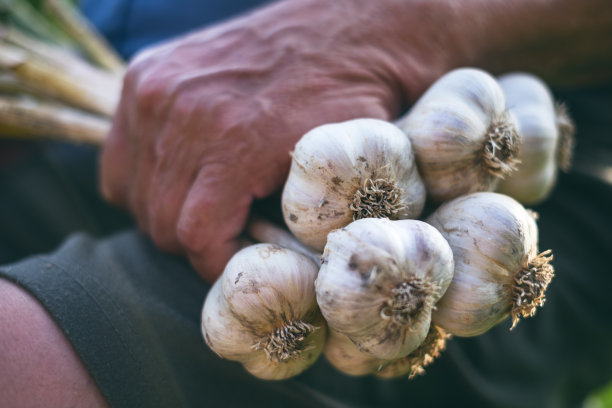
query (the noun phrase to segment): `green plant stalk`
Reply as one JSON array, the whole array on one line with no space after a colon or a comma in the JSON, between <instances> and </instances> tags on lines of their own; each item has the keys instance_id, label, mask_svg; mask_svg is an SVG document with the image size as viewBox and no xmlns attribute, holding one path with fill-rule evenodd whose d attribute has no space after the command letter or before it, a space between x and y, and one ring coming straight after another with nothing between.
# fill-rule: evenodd
<instances>
[{"instance_id":1,"label":"green plant stalk","mask_svg":"<svg viewBox=\"0 0 612 408\"><path fill-rule=\"evenodd\" d=\"M109 71L122 74L125 70L125 64L123 60L100 34L94 26L74 7L69 3L64 0L43 0L44 7L50 17L54 19L85 51L95 62Z\"/></svg>"},{"instance_id":2,"label":"green plant stalk","mask_svg":"<svg viewBox=\"0 0 612 408\"><path fill-rule=\"evenodd\" d=\"M41 97L46 97L46 95L42 95L37 89L30 86L20 80L10 73L6 72L2 72L0 75L0 94L13 96L23 94L36 96Z\"/></svg>"},{"instance_id":3,"label":"green plant stalk","mask_svg":"<svg viewBox=\"0 0 612 408\"><path fill-rule=\"evenodd\" d=\"M41 41L13 27L4 26L0 24L0 39L11 45L15 46L33 54L37 57L44 59L53 64L62 66L72 74L80 76L91 77L91 81L101 82L105 84L109 81L116 82L123 73L111 73L99 67L93 65L69 49Z\"/></svg>"},{"instance_id":4,"label":"green plant stalk","mask_svg":"<svg viewBox=\"0 0 612 408\"><path fill-rule=\"evenodd\" d=\"M81 68L77 69L70 65L49 59L43 58L22 48L5 43L0 43L0 69L10 72L29 86L39 89L41 93L54 97L68 104L110 117L114 114L117 105L121 87L120 77L112 76L105 77L91 72L85 73Z\"/></svg>"},{"instance_id":5,"label":"green plant stalk","mask_svg":"<svg viewBox=\"0 0 612 408\"><path fill-rule=\"evenodd\" d=\"M104 142L110 129L111 123L109 118L97 116L75 109L60 105L40 101L30 98L8 97L0 97L0 135L13 138L26 138L37 139L44 138L55 139L101 146Z\"/></svg>"},{"instance_id":6,"label":"green plant stalk","mask_svg":"<svg viewBox=\"0 0 612 408\"><path fill-rule=\"evenodd\" d=\"M29 31L38 37L47 41L51 41L59 45L70 47L74 47L75 41L68 36L64 31L52 23L27 1L21 0L0 0L0 9L3 9L8 15L10 20L15 24Z\"/></svg>"}]
</instances>

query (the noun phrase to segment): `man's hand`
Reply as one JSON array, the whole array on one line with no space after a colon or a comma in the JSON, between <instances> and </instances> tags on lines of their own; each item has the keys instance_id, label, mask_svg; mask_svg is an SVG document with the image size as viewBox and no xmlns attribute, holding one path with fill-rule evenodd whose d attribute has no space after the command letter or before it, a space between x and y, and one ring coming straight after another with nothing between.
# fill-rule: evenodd
<instances>
[{"instance_id":1,"label":"man's hand","mask_svg":"<svg viewBox=\"0 0 612 408\"><path fill-rule=\"evenodd\" d=\"M267 196L282 187L290 162L290 152L301 135L318 125L362 117L393 119L399 114L410 93L417 94L449 67L438 52L433 60L427 60L428 51L417 47L431 47L431 42L418 42L411 50L419 59L401 60L409 47L400 43L401 37L388 26L397 20L393 7L383 8L352 1L297 0L279 3L242 18L190 35L142 53L131 64L125 79L122 97L109 139L103 151L101 170L102 191L110 201L127 208L134 214L140 227L162 249L187 256L200 274L209 281L214 281L238 246L237 238L244 226L253 199Z\"/></svg>"}]
</instances>

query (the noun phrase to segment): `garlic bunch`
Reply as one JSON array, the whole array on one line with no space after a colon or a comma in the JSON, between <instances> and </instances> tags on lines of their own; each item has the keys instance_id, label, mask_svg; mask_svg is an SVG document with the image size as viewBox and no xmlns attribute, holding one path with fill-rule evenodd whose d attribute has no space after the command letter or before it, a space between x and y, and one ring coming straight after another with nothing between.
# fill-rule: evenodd
<instances>
[{"instance_id":1,"label":"garlic bunch","mask_svg":"<svg viewBox=\"0 0 612 408\"><path fill-rule=\"evenodd\" d=\"M405 356L418 347L424 340L429 330L432 310L452 280L453 268L453 258L451 250L441 234L428 224L417 220L395 220L368 218L355 221L344 228L330 232L323 256L323 263L315 283L318 304L330 328L345 335L363 352L380 359L389 360Z\"/></svg>"},{"instance_id":2,"label":"garlic bunch","mask_svg":"<svg viewBox=\"0 0 612 408\"><path fill-rule=\"evenodd\" d=\"M332 230L343 227L354 220L369 217L397 219L418 218L425 203L425 190L415 164L410 142L400 129L390 123L375 119L356 119L345 122L320 126L306 133L296 145L292 157L291 169L282 194L282 209L285 221L291 231L298 239L322 252L328 233Z\"/></svg>"},{"instance_id":3,"label":"garlic bunch","mask_svg":"<svg viewBox=\"0 0 612 408\"><path fill-rule=\"evenodd\" d=\"M453 334L460 336L475 336L483 333L510 315L513 328L521 317L533 316L537 306L542 306L545 299L545 291L553 276L550 250L538 254L538 231L534 216L515 200L508 196L490 192L481 192L460 197L441 205L426 221L440 231L453 250L455 264L454 277L446 293L437 304L432 318L433 322Z\"/></svg>"},{"instance_id":4,"label":"garlic bunch","mask_svg":"<svg viewBox=\"0 0 612 408\"><path fill-rule=\"evenodd\" d=\"M449 72L436 81L404 116L397 123L411 140L420 173L424 180L428 194L435 202L442 202L470 192L494 190L499 180L513 171L517 163L517 157L521 141L513 118L507 113L504 95L496 80L486 72L472 68L461 68Z\"/></svg>"},{"instance_id":5,"label":"garlic bunch","mask_svg":"<svg viewBox=\"0 0 612 408\"><path fill-rule=\"evenodd\" d=\"M326 336L326 325L316 304L314 282L319 268L307 257L274 244L256 244L243 249L232 257L221 276L209 291L202 312L202 331L205 341L211 349L221 357L241 362L250 373L262 379L284 379L298 374L314 363L322 351Z\"/></svg>"},{"instance_id":6,"label":"garlic bunch","mask_svg":"<svg viewBox=\"0 0 612 408\"><path fill-rule=\"evenodd\" d=\"M545 83L534 75L523 73L511 73L499 77L498 81L505 95L509 111L515 118L523 141L519 157L520 161L518 171L501 181L497 191L511 196L524 204L536 204L545 199L550 193L556 181L558 168L567 171L570 165L573 146L574 127L563 105L555 105L553 95Z\"/></svg>"}]
</instances>

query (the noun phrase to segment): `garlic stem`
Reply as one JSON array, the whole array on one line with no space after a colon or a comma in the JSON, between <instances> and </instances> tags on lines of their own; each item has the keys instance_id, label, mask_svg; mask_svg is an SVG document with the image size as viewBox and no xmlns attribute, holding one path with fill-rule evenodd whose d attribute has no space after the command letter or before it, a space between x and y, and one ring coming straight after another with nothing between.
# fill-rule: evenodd
<instances>
[{"instance_id":1,"label":"garlic stem","mask_svg":"<svg viewBox=\"0 0 612 408\"><path fill-rule=\"evenodd\" d=\"M105 75L93 69L85 70L82 65L74 65L69 61L61 61L57 58L59 54L48 53L43 56L41 47L34 50L16 46L3 42L0 46L0 68L10 72L22 81L32 87L39 89L41 93L54 97L66 103L107 116L112 116L117 106L121 87L121 77Z\"/></svg>"},{"instance_id":2,"label":"garlic stem","mask_svg":"<svg viewBox=\"0 0 612 408\"><path fill-rule=\"evenodd\" d=\"M30 2L21 0L0 0L0 9L9 16L12 21L18 25L24 27L33 34L41 38L49 39L57 44L68 47L74 45L74 40L70 38L67 34L52 23L35 8Z\"/></svg>"},{"instance_id":3,"label":"garlic stem","mask_svg":"<svg viewBox=\"0 0 612 408\"><path fill-rule=\"evenodd\" d=\"M515 280L515 286L513 290L513 304L511 312L512 322L511 330L519 323L520 317L532 317L536 312L536 307L543 306L545 299L545 292L554 275L554 268L550 263L553 258L550 249L541 253L531 260L526 267L518 274Z\"/></svg>"},{"instance_id":4,"label":"garlic stem","mask_svg":"<svg viewBox=\"0 0 612 408\"><path fill-rule=\"evenodd\" d=\"M40 94L37 89L32 87L20 80L10 73L6 72L2 72L0 75L0 92L4 95L10 95L12 96L25 94L35 96L46 96Z\"/></svg>"},{"instance_id":5,"label":"garlic stem","mask_svg":"<svg viewBox=\"0 0 612 408\"><path fill-rule=\"evenodd\" d=\"M4 42L17 47L53 64L61 66L73 75L82 75L86 77L91 77L91 81L102 82L105 84L109 81L116 81L124 73L113 73L93 65L89 62L85 60L71 49L42 41L25 33L20 30L13 27L8 27L0 25L0 37Z\"/></svg>"},{"instance_id":6,"label":"garlic stem","mask_svg":"<svg viewBox=\"0 0 612 408\"><path fill-rule=\"evenodd\" d=\"M256 241L263 243L271 243L293 250L309 257L319 268L321 265L321 254L302 243L288 231L258 216L251 216L247 224L246 229L247 234Z\"/></svg>"},{"instance_id":7,"label":"garlic stem","mask_svg":"<svg viewBox=\"0 0 612 408\"><path fill-rule=\"evenodd\" d=\"M93 115L85 112L60 105L39 101L30 98L0 97L0 134L5 135L32 138L53 138L97 145L102 145L110 128L110 119Z\"/></svg>"},{"instance_id":8,"label":"garlic stem","mask_svg":"<svg viewBox=\"0 0 612 408\"><path fill-rule=\"evenodd\" d=\"M96 63L112 72L122 74L125 70L125 65L122 59L99 33L94 27L77 9L72 6L65 0L44 0L44 7L48 12L74 40L78 42Z\"/></svg>"}]
</instances>

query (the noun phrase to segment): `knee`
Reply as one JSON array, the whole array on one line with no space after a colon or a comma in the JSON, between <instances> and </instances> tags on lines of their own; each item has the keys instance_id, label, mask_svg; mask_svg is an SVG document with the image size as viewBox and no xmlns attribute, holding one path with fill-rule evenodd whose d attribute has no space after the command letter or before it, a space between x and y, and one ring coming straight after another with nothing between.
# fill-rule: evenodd
<instances>
[{"instance_id":1,"label":"knee","mask_svg":"<svg viewBox=\"0 0 612 408\"><path fill-rule=\"evenodd\" d=\"M51 317L38 301L21 288L5 280L0 278L0 362L0 406L34 406L57 407L76 406L99 407L107 406L104 399L68 341Z\"/></svg>"}]
</instances>

